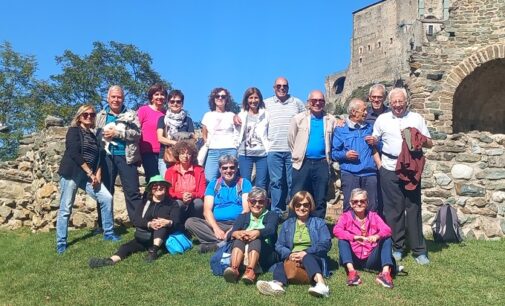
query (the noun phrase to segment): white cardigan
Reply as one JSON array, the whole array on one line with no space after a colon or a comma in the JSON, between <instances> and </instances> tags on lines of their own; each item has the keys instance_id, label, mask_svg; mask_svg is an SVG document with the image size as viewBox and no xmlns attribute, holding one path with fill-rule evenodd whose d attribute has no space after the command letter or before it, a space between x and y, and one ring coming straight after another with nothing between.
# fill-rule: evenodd
<instances>
[{"instance_id":1,"label":"white cardigan","mask_svg":"<svg viewBox=\"0 0 505 306\"><path fill-rule=\"evenodd\" d=\"M256 130L267 153L269 152L270 144L268 137L269 114L264 108L260 108L258 114L258 121L256 126ZM248 112L249 111L243 110L237 115L241 118L242 125L238 126L235 126L235 133L236 147L239 147L243 139L245 131L245 124Z\"/></svg>"}]
</instances>

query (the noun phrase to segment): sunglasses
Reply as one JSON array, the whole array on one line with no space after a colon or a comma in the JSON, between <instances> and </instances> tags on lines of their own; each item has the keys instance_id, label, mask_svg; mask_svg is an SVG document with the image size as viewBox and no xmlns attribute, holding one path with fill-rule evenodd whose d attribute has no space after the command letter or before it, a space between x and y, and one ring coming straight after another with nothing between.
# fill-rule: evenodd
<instances>
[{"instance_id":1,"label":"sunglasses","mask_svg":"<svg viewBox=\"0 0 505 306\"><path fill-rule=\"evenodd\" d=\"M88 117L92 119L94 119L96 117L96 113L92 112L85 112L80 115L84 118L82 119L88 119Z\"/></svg>"},{"instance_id":2,"label":"sunglasses","mask_svg":"<svg viewBox=\"0 0 505 306\"><path fill-rule=\"evenodd\" d=\"M178 104L182 105L183 101L182 103L182 100L169 100L169 103L172 104Z\"/></svg>"},{"instance_id":3,"label":"sunglasses","mask_svg":"<svg viewBox=\"0 0 505 306\"><path fill-rule=\"evenodd\" d=\"M215 95L215 98L218 99L222 99L223 100L227 98L227 95Z\"/></svg>"},{"instance_id":4,"label":"sunglasses","mask_svg":"<svg viewBox=\"0 0 505 306\"><path fill-rule=\"evenodd\" d=\"M309 204L311 203L298 203L294 204L294 206L295 208L299 208L303 207L309 209L311 205Z\"/></svg>"},{"instance_id":5,"label":"sunglasses","mask_svg":"<svg viewBox=\"0 0 505 306\"><path fill-rule=\"evenodd\" d=\"M163 184L153 184L152 188L153 190L155 189L162 190L163 190L167 187Z\"/></svg>"},{"instance_id":6,"label":"sunglasses","mask_svg":"<svg viewBox=\"0 0 505 306\"><path fill-rule=\"evenodd\" d=\"M251 199L247 200L249 201L251 205L256 206L264 206L266 202L266 200L264 199Z\"/></svg>"},{"instance_id":7,"label":"sunglasses","mask_svg":"<svg viewBox=\"0 0 505 306\"><path fill-rule=\"evenodd\" d=\"M352 203L350 204L356 205L360 204L362 205L367 203L367 200L365 199L361 199L359 200L353 200L349 201Z\"/></svg>"},{"instance_id":8,"label":"sunglasses","mask_svg":"<svg viewBox=\"0 0 505 306\"><path fill-rule=\"evenodd\" d=\"M325 103L325 100L323 99L309 99L309 102L312 104L321 103Z\"/></svg>"},{"instance_id":9,"label":"sunglasses","mask_svg":"<svg viewBox=\"0 0 505 306\"><path fill-rule=\"evenodd\" d=\"M223 166L222 165L221 170L229 170L227 169L231 170L235 170L235 166Z\"/></svg>"},{"instance_id":10,"label":"sunglasses","mask_svg":"<svg viewBox=\"0 0 505 306\"><path fill-rule=\"evenodd\" d=\"M277 84L274 86L278 89L285 88L285 89L289 88L289 85L285 84Z\"/></svg>"}]
</instances>

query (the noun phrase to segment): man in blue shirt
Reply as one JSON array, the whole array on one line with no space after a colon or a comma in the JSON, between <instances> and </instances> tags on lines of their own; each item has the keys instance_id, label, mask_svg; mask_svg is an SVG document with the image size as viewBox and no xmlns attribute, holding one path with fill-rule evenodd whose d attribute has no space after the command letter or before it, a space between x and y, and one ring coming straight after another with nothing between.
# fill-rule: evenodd
<instances>
[{"instance_id":1,"label":"man in blue shirt","mask_svg":"<svg viewBox=\"0 0 505 306\"><path fill-rule=\"evenodd\" d=\"M221 176L209 182L205 192L203 212L204 219L196 217L188 218L185 224L185 228L200 240L200 253L210 252L225 244L227 235L239 214L250 211L247 201L248 194L252 188L251 182L244 178L238 177L237 172L238 162L235 156L229 155L224 155L219 158L219 169Z\"/></svg>"},{"instance_id":2,"label":"man in blue shirt","mask_svg":"<svg viewBox=\"0 0 505 306\"><path fill-rule=\"evenodd\" d=\"M365 102L359 99L352 99L349 104L348 109L349 116L343 126L337 126L333 134L332 149L332 159L340 163L341 177L341 184L344 197L343 205L344 212L351 208L349 203L351 191L355 188L361 188L366 190L368 194L368 209L376 212L378 208L378 202L377 167L380 163L380 157L374 145L374 139L371 135L373 130L372 125L366 122L367 114L366 106Z\"/></svg>"},{"instance_id":3,"label":"man in blue shirt","mask_svg":"<svg viewBox=\"0 0 505 306\"><path fill-rule=\"evenodd\" d=\"M292 162L292 185L291 196L297 192L302 190L310 192L313 196L316 204L316 209L313 213L314 216L324 218L326 213L326 198L328 187L330 168L331 139L335 123L335 117L329 114L324 111L325 103L324 94L318 90L314 90L309 94L308 101L309 110L294 116L291 121L288 137L288 143L291 150Z\"/></svg>"}]
</instances>

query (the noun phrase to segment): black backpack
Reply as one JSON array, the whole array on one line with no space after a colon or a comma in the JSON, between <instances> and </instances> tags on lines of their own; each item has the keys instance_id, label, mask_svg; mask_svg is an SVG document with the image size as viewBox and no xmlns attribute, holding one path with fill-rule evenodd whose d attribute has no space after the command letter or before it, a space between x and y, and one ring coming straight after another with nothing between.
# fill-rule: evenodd
<instances>
[{"instance_id":1,"label":"black backpack","mask_svg":"<svg viewBox=\"0 0 505 306\"><path fill-rule=\"evenodd\" d=\"M435 241L444 243L451 242L459 243L463 240L462 235L461 228L457 214L456 209L449 204L446 203L440 207L432 224L433 236Z\"/></svg>"}]
</instances>

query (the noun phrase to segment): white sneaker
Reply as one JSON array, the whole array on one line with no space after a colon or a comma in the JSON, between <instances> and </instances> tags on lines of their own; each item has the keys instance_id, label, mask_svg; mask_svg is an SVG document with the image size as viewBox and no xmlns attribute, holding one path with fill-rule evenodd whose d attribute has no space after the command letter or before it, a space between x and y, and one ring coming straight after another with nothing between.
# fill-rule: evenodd
<instances>
[{"instance_id":1,"label":"white sneaker","mask_svg":"<svg viewBox=\"0 0 505 306\"><path fill-rule=\"evenodd\" d=\"M266 295L276 296L284 294L285 292L284 288L279 284L277 282L271 281L263 281L259 280L261 281L257 281L256 286L260 293Z\"/></svg>"},{"instance_id":2,"label":"white sneaker","mask_svg":"<svg viewBox=\"0 0 505 306\"><path fill-rule=\"evenodd\" d=\"M318 283L314 286L309 288L309 294L316 297L329 297L329 287L326 285L322 283Z\"/></svg>"}]
</instances>

